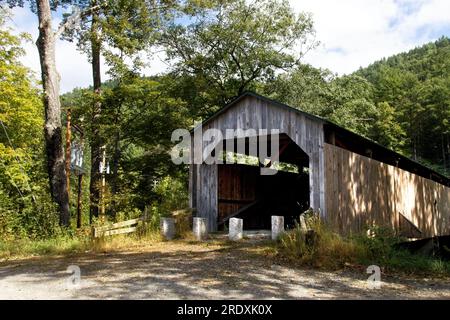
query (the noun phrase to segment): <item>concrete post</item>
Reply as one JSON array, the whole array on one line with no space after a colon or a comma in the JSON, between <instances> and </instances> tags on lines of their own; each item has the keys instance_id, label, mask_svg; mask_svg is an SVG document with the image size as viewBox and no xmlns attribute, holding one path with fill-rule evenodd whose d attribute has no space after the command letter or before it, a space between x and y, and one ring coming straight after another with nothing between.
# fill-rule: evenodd
<instances>
[{"instance_id":1,"label":"concrete post","mask_svg":"<svg viewBox=\"0 0 450 320\"><path fill-rule=\"evenodd\" d=\"M175 220L172 218L161 218L161 233L164 239L169 240L173 239L175 235Z\"/></svg>"},{"instance_id":2,"label":"concrete post","mask_svg":"<svg viewBox=\"0 0 450 320\"><path fill-rule=\"evenodd\" d=\"M272 216L271 219L271 234L272 240L277 240L280 235L284 232L284 216Z\"/></svg>"},{"instance_id":3,"label":"concrete post","mask_svg":"<svg viewBox=\"0 0 450 320\"><path fill-rule=\"evenodd\" d=\"M230 218L229 221L229 239L233 241L241 240L243 237L243 219L235 218Z\"/></svg>"},{"instance_id":4,"label":"concrete post","mask_svg":"<svg viewBox=\"0 0 450 320\"><path fill-rule=\"evenodd\" d=\"M198 241L206 239L208 235L207 218L203 218L195 217L193 219L193 232L195 237Z\"/></svg>"}]
</instances>

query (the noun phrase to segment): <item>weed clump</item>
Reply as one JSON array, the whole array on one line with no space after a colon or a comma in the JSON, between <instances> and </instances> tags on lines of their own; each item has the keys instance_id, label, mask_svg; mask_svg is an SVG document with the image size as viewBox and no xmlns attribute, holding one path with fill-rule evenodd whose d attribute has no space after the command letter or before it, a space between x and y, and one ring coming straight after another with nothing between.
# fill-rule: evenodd
<instances>
[{"instance_id":1,"label":"weed clump","mask_svg":"<svg viewBox=\"0 0 450 320\"><path fill-rule=\"evenodd\" d=\"M278 256L296 264L331 270L337 270L346 267L360 267L372 265L379 265L384 272L396 272L436 276L450 276L450 262L437 258L413 253L397 245L406 240L396 235L390 228L375 226L367 227L363 233L355 235L343 236L335 232L314 212L309 211L303 214L302 223L297 223L293 229L286 232L280 236L277 247Z\"/></svg>"}]
</instances>

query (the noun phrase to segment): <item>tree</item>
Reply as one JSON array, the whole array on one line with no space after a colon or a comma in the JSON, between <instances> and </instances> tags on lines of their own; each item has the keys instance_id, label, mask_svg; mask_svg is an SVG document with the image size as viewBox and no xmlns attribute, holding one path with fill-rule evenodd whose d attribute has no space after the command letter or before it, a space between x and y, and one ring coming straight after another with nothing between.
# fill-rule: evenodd
<instances>
[{"instance_id":1,"label":"tree","mask_svg":"<svg viewBox=\"0 0 450 320\"><path fill-rule=\"evenodd\" d=\"M402 127L397 120L395 109L386 102L379 102L376 107L377 109L377 113L374 120L371 125L369 136L375 141L382 145L391 149L398 152L402 151L405 143L405 139L406 135Z\"/></svg>"},{"instance_id":2,"label":"tree","mask_svg":"<svg viewBox=\"0 0 450 320\"><path fill-rule=\"evenodd\" d=\"M39 34L36 44L38 49L40 60L42 85L43 89L43 98L45 113L45 118L44 133L46 149L47 163L47 170L49 178L51 196L59 208L60 225L68 226L70 222L69 200L66 185L66 175L64 163L64 156L62 139L61 108L59 97L59 76L56 68L55 55L55 42L59 34L67 26L74 21L68 19L67 24L62 25L58 31L54 31L52 25L52 9L55 9L59 2L53 3L53 8L49 0L36 0L36 2L30 1L31 7L37 14L39 23ZM23 6L23 1L19 0L7 0L10 6L18 5Z\"/></svg>"},{"instance_id":3,"label":"tree","mask_svg":"<svg viewBox=\"0 0 450 320\"><path fill-rule=\"evenodd\" d=\"M448 98L450 63L450 39L443 37L437 41L426 44L413 50L384 59L358 71L357 74L362 76L372 84L374 89L374 102L379 106L389 106L393 112L393 119L404 134L399 134L396 144L404 154L433 167L442 173L448 175L450 152L449 131L448 124L450 105Z\"/></svg>"},{"instance_id":4,"label":"tree","mask_svg":"<svg viewBox=\"0 0 450 320\"><path fill-rule=\"evenodd\" d=\"M176 61L174 71L180 75L187 74L197 78L208 86L210 94L216 98L210 102L211 108L226 103L232 98L251 88L257 81L265 81L274 77L277 71L290 69L297 64L304 53L315 44L311 39L314 33L312 19L308 14L295 14L287 1L267 0L256 0L250 3L244 0L230 0L226 1L213 1L211 8L204 11L202 15L194 16L194 22L188 25L173 24L165 33L160 42L166 49L169 60Z\"/></svg>"},{"instance_id":5,"label":"tree","mask_svg":"<svg viewBox=\"0 0 450 320\"><path fill-rule=\"evenodd\" d=\"M330 83L337 77L331 71L324 69L318 69L306 64L301 64L289 72L280 74L274 79L263 85L262 93L271 97L276 100L280 101L309 113L323 117L327 117L332 111L330 107L333 100L333 92Z\"/></svg>"},{"instance_id":6,"label":"tree","mask_svg":"<svg viewBox=\"0 0 450 320\"><path fill-rule=\"evenodd\" d=\"M181 175L185 172L185 168L172 163L169 152L172 146L171 137L172 131L178 128L185 128L190 124L188 110L185 102L177 98L173 98L166 89L171 85L166 77L159 78L145 78L130 74L127 78L122 76L121 81L109 81L103 84L102 100L103 112L99 122L100 132L104 139L112 173L106 176L107 187L105 194L105 202L107 206L107 213L113 217L117 216L121 217L124 212L132 212L134 208L142 209L157 197L154 188L156 182L168 175ZM64 95L64 101L69 104L75 104L82 107L72 114L75 119L81 117L92 104L92 92L88 89L82 89Z\"/></svg>"},{"instance_id":7,"label":"tree","mask_svg":"<svg viewBox=\"0 0 450 320\"><path fill-rule=\"evenodd\" d=\"M101 149L105 142L100 130L101 118L103 113L101 93L102 87L100 58L105 56L106 64L110 67L108 73L116 80L127 76L130 71L135 71L142 65L139 55L141 51L154 41L161 19L175 6L175 1L165 0L148 2L139 0L108 0L104 1L94 0L80 1L79 5L83 7L100 8L89 15L84 15L77 27L66 32L65 38L69 40L76 40L79 48L88 54L92 68L94 100L90 116L91 120L89 125L91 156L90 185L90 221L98 215L98 206L100 198L100 191L99 187L101 178L99 168L101 157ZM119 145L115 141L113 145ZM117 174L115 169L113 175ZM117 141L121 138L117 137Z\"/></svg>"},{"instance_id":8,"label":"tree","mask_svg":"<svg viewBox=\"0 0 450 320\"><path fill-rule=\"evenodd\" d=\"M40 60L45 112L46 119L44 129L44 134L46 145L47 162L52 196L55 201L58 205L60 214L60 224L64 226L69 226L70 220L69 200L66 185L66 177L62 135L61 112L61 107L59 97L59 76L56 69L55 48L56 35L52 27L52 20L50 2L47 0L37 0L36 3L39 22L39 36L36 43L38 49Z\"/></svg>"},{"instance_id":9,"label":"tree","mask_svg":"<svg viewBox=\"0 0 450 320\"><path fill-rule=\"evenodd\" d=\"M371 84L365 79L356 75L351 75L338 77L328 70L317 69L308 65L300 65L291 72L279 75L275 80L265 85L262 91L287 104L309 113L316 115L334 122L337 124L364 136L372 138L371 133L372 123L378 118L379 114L373 102L373 89Z\"/></svg>"},{"instance_id":10,"label":"tree","mask_svg":"<svg viewBox=\"0 0 450 320\"><path fill-rule=\"evenodd\" d=\"M427 143L436 147L434 148L440 151L439 157L445 173L448 172L450 153L449 137L450 135L450 76L438 77L430 79L424 82L422 88L423 102L426 107L427 113L425 120L429 127L428 132L432 139L437 139L437 141L429 141L427 138ZM432 158L433 156L432 152L428 152L424 155L428 158Z\"/></svg>"},{"instance_id":11,"label":"tree","mask_svg":"<svg viewBox=\"0 0 450 320\"><path fill-rule=\"evenodd\" d=\"M28 41L30 36L23 34L15 36L3 25L6 15L0 11L0 80L0 134L0 235L3 240L11 238L45 236L51 234L58 219L56 212L49 203L53 202L48 195L48 177L45 173L44 148L44 138L42 134L42 128L44 124L44 111L41 96L38 85L31 72L20 63L19 58L23 54L22 41Z\"/></svg>"},{"instance_id":12,"label":"tree","mask_svg":"<svg viewBox=\"0 0 450 320\"><path fill-rule=\"evenodd\" d=\"M135 205L141 208L148 204L154 195L154 183L167 175L175 173L183 169L171 163L169 150L172 146L171 137L172 131L178 128L187 127L185 103L179 99L175 99L165 94L164 85L152 79L135 77L128 79L111 90L106 98L105 103L112 109L120 110L119 118L113 117L117 120L114 125L109 127L115 132L120 131L119 152L113 156L118 163L115 169L120 171L116 181L114 176L110 176L112 185L116 184L117 195L123 194L127 186L131 187Z\"/></svg>"}]
</instances>

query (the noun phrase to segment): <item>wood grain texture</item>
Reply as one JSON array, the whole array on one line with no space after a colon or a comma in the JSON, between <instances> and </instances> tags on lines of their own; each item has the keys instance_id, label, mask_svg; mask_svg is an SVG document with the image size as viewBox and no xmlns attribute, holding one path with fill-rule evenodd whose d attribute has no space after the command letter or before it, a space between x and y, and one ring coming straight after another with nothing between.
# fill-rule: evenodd
<instances>
[{"instance_id":1,"label":"wood grain texture","mask_svg":"<svg viewBox=\"0 0 450 320\"><path fill-rule=\"evenodd\" d=\"M398 168L326 143L324 147L325 169L325 200L327 211L327 221L331 224L341 233L345 234L361 232L368 226L375 224L381 226L387 226L400 231L404 226L405 219L413 224L421 233L423 238L450 234L450 188L438 183Z\"/></svg>"},{"instance_id":2,"label":"wood grain texture","mask_svg":"<svg viewBox=\"0 0 450 320\"><path fill-rule=\"evenodd\" d=\"M196 165L197 169L197 192L196 196L197 208L196 206L197 212L196 216L198 217L207 218L208 231L213 231L217 230L218 205L217 192L218 187L217 182L218 182L217 175L217 165L212 165L202 164L200 165Z\"/></svg>"}]
</instances>

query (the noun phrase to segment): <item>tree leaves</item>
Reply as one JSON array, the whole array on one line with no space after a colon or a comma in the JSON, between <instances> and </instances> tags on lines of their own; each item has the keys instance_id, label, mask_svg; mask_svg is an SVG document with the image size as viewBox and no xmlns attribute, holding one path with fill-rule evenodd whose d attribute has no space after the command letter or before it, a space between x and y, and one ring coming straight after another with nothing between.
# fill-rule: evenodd
<instances>
[{"instance_id":1,"label":"tree leaves","mask_svg":"<svg viewBox=\"0 0 450 320\"><path fill-rule=\"evenodd\" d=\"M176 61L175 71L179 73L184 73L207 79L211 88L219 93L219 103L224 103L248 89L258 81L265 81L274 77L275 73L280 70L288 70L296 65L304 52L300 46L305 44L314 45L314 41L309 41L313 31L312 18L306 14L296 15L286 1L259 0L249 3L243 0L232 0L230 1L218 1L205 14L206 18L187 25L173 25L164 35L161 39L161 44L165 46L169 60Z\"/></svg>"}]
</instances>

